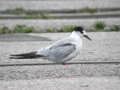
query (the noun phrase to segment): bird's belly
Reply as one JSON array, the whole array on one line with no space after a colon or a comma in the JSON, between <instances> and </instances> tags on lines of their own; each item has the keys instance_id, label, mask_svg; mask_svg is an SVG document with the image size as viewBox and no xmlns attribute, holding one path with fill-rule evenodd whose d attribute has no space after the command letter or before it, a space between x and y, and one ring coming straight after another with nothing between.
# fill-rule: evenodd
<instances>
[{"instance_id":1,"label":"bird's belly","mask_svg":"<svg viewBox=\"0 0 120 90\"><path fill-rule=\"evenodd\" d=\"M50 61L52 61L58 63L62 63L70 60L74 58L78 55L80 54L81 46L82 45L78 46L77 46L75 51L73 52L69 55L65 57L60 55L56 55L52 54L48 55L47 59Z\"/></svg>"},{"instance_id":2,"label":"bird's belly","mask_svg":"<svg viewBox=\"0 0 120 90\"><path fill-rule=\"evenodd\" d=\"M75 52L74 52L64 59L64 62L69 61L74 58L79 54L76 50Z\"/></svg>"},{"instance_id":3,"label":"bird's belly","mask_svg":"<svg viewBox=\"0 0 120 90\"><path fill-rule=\"evenodd\" d=\"M64 58L58 58L60 59L56 58L51 57L53 58L50 58L49 56L49 60L57 63L61 63L69 61L73 58L77 56L79 53L76 51L66 57Z\"/></svg>"}]
</instances>

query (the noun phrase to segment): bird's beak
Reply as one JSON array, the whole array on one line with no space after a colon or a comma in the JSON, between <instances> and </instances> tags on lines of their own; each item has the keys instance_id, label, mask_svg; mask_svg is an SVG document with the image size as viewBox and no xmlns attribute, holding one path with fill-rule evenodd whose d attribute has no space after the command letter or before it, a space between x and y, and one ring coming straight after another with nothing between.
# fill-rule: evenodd
<instances>
[{"instance_id":1,"label":"bird's beak","mask_svg":"<svg viewBox=\"0 0 120 90\"><path fill-rule=\"evenodd\" d=\"M87 35L82 35L89 40L93 40Z\"/></svg>"},{"instance_id":2,"label":"bird's beak","mask_svg":"<svg viewBox=\"0 0 120 90\"><path fill-rule=\"evenodd\" d=\"M83 32L83 36L89 40L91 41L92 40L87 34L85 30Z\"/></svg>"}]
</instances>

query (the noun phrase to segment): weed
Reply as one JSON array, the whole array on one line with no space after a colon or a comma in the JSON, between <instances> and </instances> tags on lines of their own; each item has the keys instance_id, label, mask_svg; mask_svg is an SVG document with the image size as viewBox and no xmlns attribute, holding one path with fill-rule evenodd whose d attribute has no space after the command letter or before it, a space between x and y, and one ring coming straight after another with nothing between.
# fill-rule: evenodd
<instances>
[{"instance_id":1,"label":"weed","mask_svg":"<svg viewBox=\"0 0 120 90\"><path fill-rule=\"evenodd\" d=\"M0 16L0 19L4 19L4 17L2 16Z\"/></svg>"},{"instance_id":2,"label":"weed","mask_svg":"<svg viewBox=\"0 0 120 90\"><path fill-rule=\"evenodd\" d=\"M51 30L50 28L45 31L49 32L54 32L52 28Z\"/></svg>"},{"instance_id":3,"label":"weed","mask_svg":"<svg viewBox=\"0 0 120 90\"><path fill-rule=\"evenodd\" d=\"M120 31L120 26L118 25L113 25L110 29L110 31Z\"/></svg>"},{"instance_id":4,"label":"weed","mask_svg":"<svg viewBox=\"0 0 120 90\"><path fill-rule=\"evenodd\" d=\"M27 15L37 15L39 13L34 12L36 11L30 10L24 10L24 13Z\"/></svg>"},{"instance_id":5,"label":"weed","mask_svg":"<svg viewBox=\"0 0 120 90\"><path fill-rule=\"evenodd\" d=\"M43 11L36 11L36 10L27 10L23 8L7 9L7 10L3 11L3 13L7 13L7 14L16 14L19 15L19 14L25 14L25 15L41 15L42 16L42 13L44 17L44 14L46 15L47 13L53 13L54 11L45 11L44 9ZM65 11L64 10L63 11L60 11L60 12L62 12L62 13L94 13L100 10L97 9L96 8L89 8L90 7L82 8L82 9L65 10ZM58 12L59 12L59 11Z\"/></svg>"},{"instance_id":6,"label":"weed","mask_svg":"<svg viewBox=\"0 0 120 90\"><path fill-rule=\"evenodd\" d=\"M10 9L6 10L6 12L13 14L18 14L16 15L23 14L25 10L21 8L16 8L12 10Z\"/></svg>"},{"instance_id":7,"label":"weed","mask_svg":"<svg viewBox=\"0 0 120 90\"><path fill-rule=\"evenodd\" d=\"M73 10L66 11L63 13L94 13L98 11L98 9L94 8L85 7L87 8Z\"/></svg>"},{"instance_id":8,"label":"weed","mask_svg":"<svg viewBox=\"0 0 120 90\"><path fill-rule=\"evenodd\" d=\"M29 27L24 25L16 25L13 30L14 33L19 33L17 32L22 33L29 33L34 31L34 28L33 27Z\"/></svg>"},{"instance_id":9,"label":"weed","mask_svg":"<svg viewBox=\"0 0 120 90\"><path fill-rule=\"evenodd\" d=\"M0 28L0 34L11 33L11 32L8 28L7 26L3 26L1 27Z\"/></svg>"},{"instance_id":10,"label":"weed","mask_svg":"<svg viewBox=\"0 0 120 90\"><path fill-rule=\"evenodd\" d=\"M16 25L13 29L14 34L15 33L19 32L23 32L23 27L24 29L25 25Z\"/></svg>"},{"instance_id":11,"label":"weed","mask_svg":"<svg viewBox=\"0 0 120 90\"><path fill-rule=\"evenodd\" d=\"M83 8L83 9L79 11L82 13L93 13L97 12L97 9L95 8L91 8L85 7L87 8Z\"/></svg>"},{"instance_id":12,"label":"weed","mask_svg":"<svg viewBox=\"0 0 120 90\"><path fill-rule=\"evenodd\" d=\"M106 26L104 22L100 21L96 22L94 25L94 29L97 31L103 30L105 27Z\"/></svg>"},{"instance_id":13,"label":"weed","mask_svg":"<svg viewBox=\"0 0 120 90\"><path fill-rule=\"evenodd\" d=\"M47 13L40 13L41 18L46 19L50 18L49 17Z\"/></svg>"},{"instance_id":14,"label":"weed","mask_svg":"<svg viewBox=\"0 0 120 90\"><path fill-rule=\"evenodd\" d=\"M25 32L23 33L30 33L35 31L33 27L25 27L23 31Z\"/></svg>"},{"instance_id":15,"label":"weed","mask_svg":"<svg viewBox=\"0 0 120 90\"><path fill-rule=\"evenodd\" d=\"M20 25L15 25L17 26L13 27L13 29L10 29L6 26L1 26L0 29L0 34L11 33L28 33L35 32L35 31L34 27L30 26ZM104 22L99 22L101 21L97 22L94 24L94 27L91 27L85 30L88 32L92 32L103 31L107 31L105 32L109 31L107 32L112 31L120 31L120 26L118 25L106 26ZM71 25L72 26L65 26L59 29L55 28L50 28L45 31L46 32L72 32L75 26Z\"/></svg>"},{"instance_id":16,"label":"weed","mask_svg":"<svg viewBox=\"0 0 120 90\"><path fill-rule=\"evenodd\" d=\"M61 32L72 32L72 31L74 28L74 26L64 26L64 27L56 31Z\"/></svg>"}]
</instances>

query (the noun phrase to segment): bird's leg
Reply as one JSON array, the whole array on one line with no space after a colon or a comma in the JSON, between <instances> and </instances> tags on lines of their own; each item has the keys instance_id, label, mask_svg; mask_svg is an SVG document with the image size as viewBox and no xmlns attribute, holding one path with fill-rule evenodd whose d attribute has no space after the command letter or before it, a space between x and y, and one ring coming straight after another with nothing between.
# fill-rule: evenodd
<instances>
[{"instance_id":1,"label":"bird's leg","mask_svg":"<svg viewBox=\"0 0 120 90\"><path fill-rule=\"evenodd\" d=\"M62 65L68 65L64 62L62 62Z\"/></svg>"}]
</instances>

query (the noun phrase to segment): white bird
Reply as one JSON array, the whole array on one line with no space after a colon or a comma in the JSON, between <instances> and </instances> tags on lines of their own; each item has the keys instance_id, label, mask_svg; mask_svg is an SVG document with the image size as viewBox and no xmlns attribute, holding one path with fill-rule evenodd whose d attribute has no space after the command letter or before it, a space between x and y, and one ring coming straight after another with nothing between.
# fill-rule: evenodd
<instances>
[{"instance_id":1,"label":"white bird","mask_svg":"<svg viewBox=\"0 0 120 90\"><path fill-rule=\"evenodd\" d=\"M42 48L36 51L27 53L19 54L10 55L12 56L9 58L14 59L27 59L38 58L49 59L47 60L52 61L58 63L65 64L65 62L70 60L78 55L79 55L80 52L82 47L82 37L86 37L87 39L91 40L91 38L89 38L87 34L83 28L84 27L78 26L80 27L75 27L70 36L61 40L56 41L56 42L51 45L47 46L49 47Z\"/></svg>"}]
</instances>

